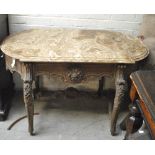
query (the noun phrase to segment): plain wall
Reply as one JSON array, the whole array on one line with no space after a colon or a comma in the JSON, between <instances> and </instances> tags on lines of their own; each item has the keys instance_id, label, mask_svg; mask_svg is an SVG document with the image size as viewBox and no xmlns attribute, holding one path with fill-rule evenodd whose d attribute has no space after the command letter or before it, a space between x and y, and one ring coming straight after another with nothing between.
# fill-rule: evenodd
<instances>
[{"instance_id":1,"label":"plain wall","mask_svg":"<svg viewBox=\"0 0 155 155\"><path fill-rule=\"evenodd\" d=\"M5 36L8 34L7 25L7 15L5 14L0 14L0 41L1 41L5 38L3 37L7 37Z\"/></svg>"},{"instance_id":2,"label":"plain wall","mask_svg":"<svg viewBox=\"0 0 155 155\"><path fill-rule=\"evenodd\" d=\"M144 42L150 51L149 58L148 56L147 63L145 65L145 69L155 69L155 14L147 14L149 15L144 15L143 21L140 27L140 31L139 34L144 36Z\"/></svg>"}]
</instances>

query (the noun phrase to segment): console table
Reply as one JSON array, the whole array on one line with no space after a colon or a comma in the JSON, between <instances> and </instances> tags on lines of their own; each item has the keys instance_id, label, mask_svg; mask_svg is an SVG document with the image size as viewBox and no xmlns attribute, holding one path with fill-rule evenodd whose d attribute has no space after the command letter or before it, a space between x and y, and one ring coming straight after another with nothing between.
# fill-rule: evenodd
<instances>
[{"instance_id":1,"label":"console table","mask_svg":"<svg viewBox=\"0 0 155 155\"><path fill-rule=\"evenodd\" d=\"M29 131L32 136L33 132L33 117L34 111L33 98L32 83L39 75L47 74L51 76L61 76L64 82L75 83L85 82L87 80L95 78L100 79L105 76L110 76L115 78L116 94L115 92L114 104L112 112L111 121L111 134L115 135L116 124L119 110L120 104L124 95L126 82L124 78L124 72L125 68L131 64L135 64L136 62L141 60L148 56L149 53L147 49L143 44L140 39L129 36L118 32L114 32L102 30L91 30L73 29L56 28L52 29L37 29L27 30L10 36L5 39L1 46L1 50L5 53L6 57L6 65L9 70L18 72L23 80L24 99L25 105L27 112L28 117Z\"/></svg>"}]
</instances>

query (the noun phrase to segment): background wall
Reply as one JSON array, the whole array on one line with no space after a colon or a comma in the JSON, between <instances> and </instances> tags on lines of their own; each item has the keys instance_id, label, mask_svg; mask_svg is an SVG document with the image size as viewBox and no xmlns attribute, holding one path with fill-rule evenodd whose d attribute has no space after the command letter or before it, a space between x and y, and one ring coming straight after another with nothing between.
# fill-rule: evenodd
<instances>
[{"instance_id":1,"label":"background wall","mask_svg":"<svg viewBox=\"0 0 155 155\"><path fill-rule=\"evenodd\" d=\"M32 28L37 27L64 27L77 28L96 29L105 29L123 32L133 35L137 35L139 27L142 21L143 17L143 15L139 14L140 15L134 14L85 14L65 14L57 15L59 14L49 15L23 15L15 14L13 15L9 15L9 27L10 33L13 33Z\"/></svg>"},{"instance_id":2,"label":"background wall","mask_svg":"<svg viewBox=\"0 0 155 155\"><path fill-rule=\"evenodd\" d=\"M7 29L7 15L3 14L0 14L0 41L8 34Z\"/></svg>"},{"instance_id":3,"label":"background wall","mask_svg":"<svg viewBox=\"0 0 155 155\"><path fill-rule=\"evenodd\" d=\"M43 15L37 14L39 15L30 15L24 14L26 15L13 14L15 15L9 15L9 31L11 34L14 33L27 29L39 27L63 27L74 28L95 29L104 29L109 30L118 31L129 34L134 36L138 35L139 28L143 20L143 15L131 14L96 14L65 14ZM40 84L43 88L50 89L63 89L69 85L64 84L61 80L55 79L48 79L48 77L43 77ZM89 89L97 89L98 85L98 81L91 81L85 84L79 84L75 86L79 88L82 89L86 88ZM13 77L16 83L16 88L19 89L22 87L22 81L21 81L19 76L17 74ZM106 82L106 86L104 87L113 87L114 83L113 79L107 79Z\"/></svg>"},{"instance_id":4,"label":"background wall","mask_svg":"<svg viewBox=\"0 0 155 155\"><path fill-rule=\"evenodd\" d=\"M139 34L144 36L144 43L146 44L150 51L150 53L147 60L147 63L145 63L145 68L142 69L155 69L155 14L146 14L148 15L144 15L143 20L143 21L140 27L140 31Z\"/></svg>"}]
</instances>

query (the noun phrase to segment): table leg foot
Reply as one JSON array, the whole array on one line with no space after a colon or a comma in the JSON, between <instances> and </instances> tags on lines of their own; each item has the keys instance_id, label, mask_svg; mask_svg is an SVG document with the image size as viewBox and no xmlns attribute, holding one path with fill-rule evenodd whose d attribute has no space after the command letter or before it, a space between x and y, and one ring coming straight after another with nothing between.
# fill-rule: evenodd
<instances>
[{"instance_id":1,"label":"table leg foot","mask_svg":"<svg viewBox=\"0 0 155 155\"><path fill-rule=\"evenodd\" d=\"M28 120L28 130L30 134L30 135L34 135L33 130L33 120L34 110L34 106L32 100L32 82L30 81L24 81L24 87L23 85L24 91L24 97L25 107L27 112Z\"/></svg>"}]
</instances>

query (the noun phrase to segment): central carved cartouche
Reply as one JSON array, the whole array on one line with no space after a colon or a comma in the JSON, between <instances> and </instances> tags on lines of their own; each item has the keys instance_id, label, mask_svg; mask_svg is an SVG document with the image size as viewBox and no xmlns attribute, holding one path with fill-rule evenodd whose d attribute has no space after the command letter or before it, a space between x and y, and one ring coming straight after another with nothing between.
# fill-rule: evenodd
<instances>
[{"instance_id":1,"label":"central carved cartouche","mask_svg":"<svg viewBox=\"0 0 155 155\"><path fill-rule=\"evenodd\" d=\"M68 72L68 76L71 82L78 83L80 83L84 78L84 72L78 67L74 67L70 68L70 71Z\"/></svg>"}]
</instances>

